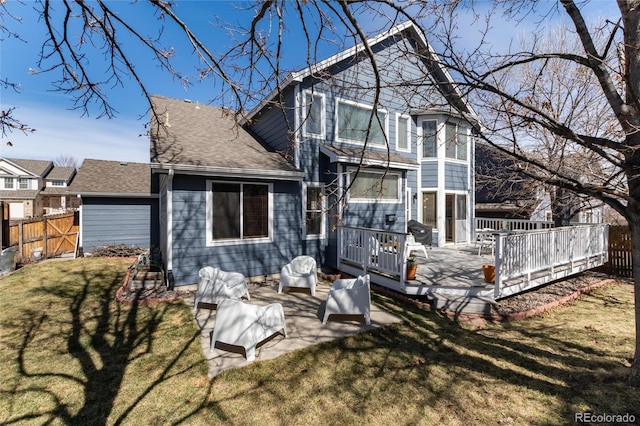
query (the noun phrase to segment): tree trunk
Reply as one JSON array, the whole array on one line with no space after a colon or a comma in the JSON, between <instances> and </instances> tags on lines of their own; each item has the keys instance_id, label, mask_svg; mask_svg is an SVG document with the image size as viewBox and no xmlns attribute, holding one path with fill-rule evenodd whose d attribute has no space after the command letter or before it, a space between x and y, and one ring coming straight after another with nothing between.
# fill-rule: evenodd
<instances>
[{"instance_id":1,"label":"tree trunk","mask_svg":"<svg viewBox=\"0 0 640 426\"><path fill-rule=\"evenodd\" d=\"M632 364L630 379L634 386L640 386L640 250L637 248L640 248L640 214L636 213L628 215L630 231L632 235L632 265L634 284L635 316L635 352Z\"/></svg>"}]
</instances>

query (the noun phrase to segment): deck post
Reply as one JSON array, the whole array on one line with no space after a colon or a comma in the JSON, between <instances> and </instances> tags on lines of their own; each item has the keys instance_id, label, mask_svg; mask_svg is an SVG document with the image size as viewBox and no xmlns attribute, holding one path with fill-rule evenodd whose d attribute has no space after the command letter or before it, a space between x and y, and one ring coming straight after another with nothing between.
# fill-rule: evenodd
<instances>
[{"instance_id":1,"label":"deck post","mask_svg":"<svg viewBox=\"0 0 640 426\"><path fill-rule=\"evenodd\" d=\"M493 234L495 241L495 274L494 295L494 299L500 298L501 290L503 266L504 242L504 238L509 234L506 232L498 232Z\"/></svg>"}]
</instances>

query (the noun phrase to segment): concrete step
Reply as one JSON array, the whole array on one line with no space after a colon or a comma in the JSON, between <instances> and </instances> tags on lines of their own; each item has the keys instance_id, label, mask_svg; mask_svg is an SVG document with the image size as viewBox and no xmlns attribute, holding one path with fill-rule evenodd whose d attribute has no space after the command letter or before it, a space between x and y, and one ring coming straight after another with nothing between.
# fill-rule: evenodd
<instances>
[{"instance_id":1,"label":"concrete step","mask_svg":"<svg viewBox=\"0 0 640 426\"><path fill-rule=\"evenodd\" d=\"M492 305L496 304L495 299L484 297L478 297L460 296L441 294L433 294L433 298L432 305L433 309L450 312L457 314L467 314L486 315L490 314Z\"/></svg>"}]
</instances>

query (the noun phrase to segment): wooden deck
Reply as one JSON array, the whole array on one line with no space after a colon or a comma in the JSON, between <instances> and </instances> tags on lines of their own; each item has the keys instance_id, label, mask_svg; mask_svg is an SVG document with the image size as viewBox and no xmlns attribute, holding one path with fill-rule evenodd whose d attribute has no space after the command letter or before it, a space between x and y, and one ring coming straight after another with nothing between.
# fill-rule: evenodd
<instances>
[{"instance_id":1,"label":"wooden deck","mask_svg":"<svg viewBox=\"0 0 640 426\"><path fill-rule=\"evenodd\" d=\"M603 224L537 230L496 232L494 255L488 247L478 254L478 246L474 244L456 245L427 249L428 258L418 250L413 250L413 255L417 257L418 267L416 280L405 280L406 260L412 248L404 235L385 231L342 227L338 245L344 254L339 258L339 270L352 275L370 274L371 282L411 296L423 296L432 300L437 308L444 306L463 306L452 310L463 311L470 304L482 301L477 309L486 312L489 305L500 299L536 288L551 282L604 264L607 259L607 227ZM484 282L483 265L494 265L496 269L496 284Z\"/></svg>"}]
</instances>

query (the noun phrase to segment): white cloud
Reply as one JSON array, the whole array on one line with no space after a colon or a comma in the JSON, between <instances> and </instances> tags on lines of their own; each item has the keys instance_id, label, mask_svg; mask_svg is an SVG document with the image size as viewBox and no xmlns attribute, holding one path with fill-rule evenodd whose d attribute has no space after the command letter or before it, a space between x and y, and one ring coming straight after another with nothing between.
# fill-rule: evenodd
<instances>
[{"instance_id":1,"label":"white cloud","mask_svg":"<svg viewBox=\"0 0 640 426\"><path fill-rule=\"evenodd\" d=\"M79 118L79 112L38 105L18 107L15 111L16 115L26 124L37 130L25 136L22 132L15 131L2 138L0 145L0 157L53 160L60 155L73 156L80 162L86 158L140 162L149 162L149 140L147 136L138 136L145 132L142 121L127 118L107 119Z\"/></svg>"}]
</instances>

